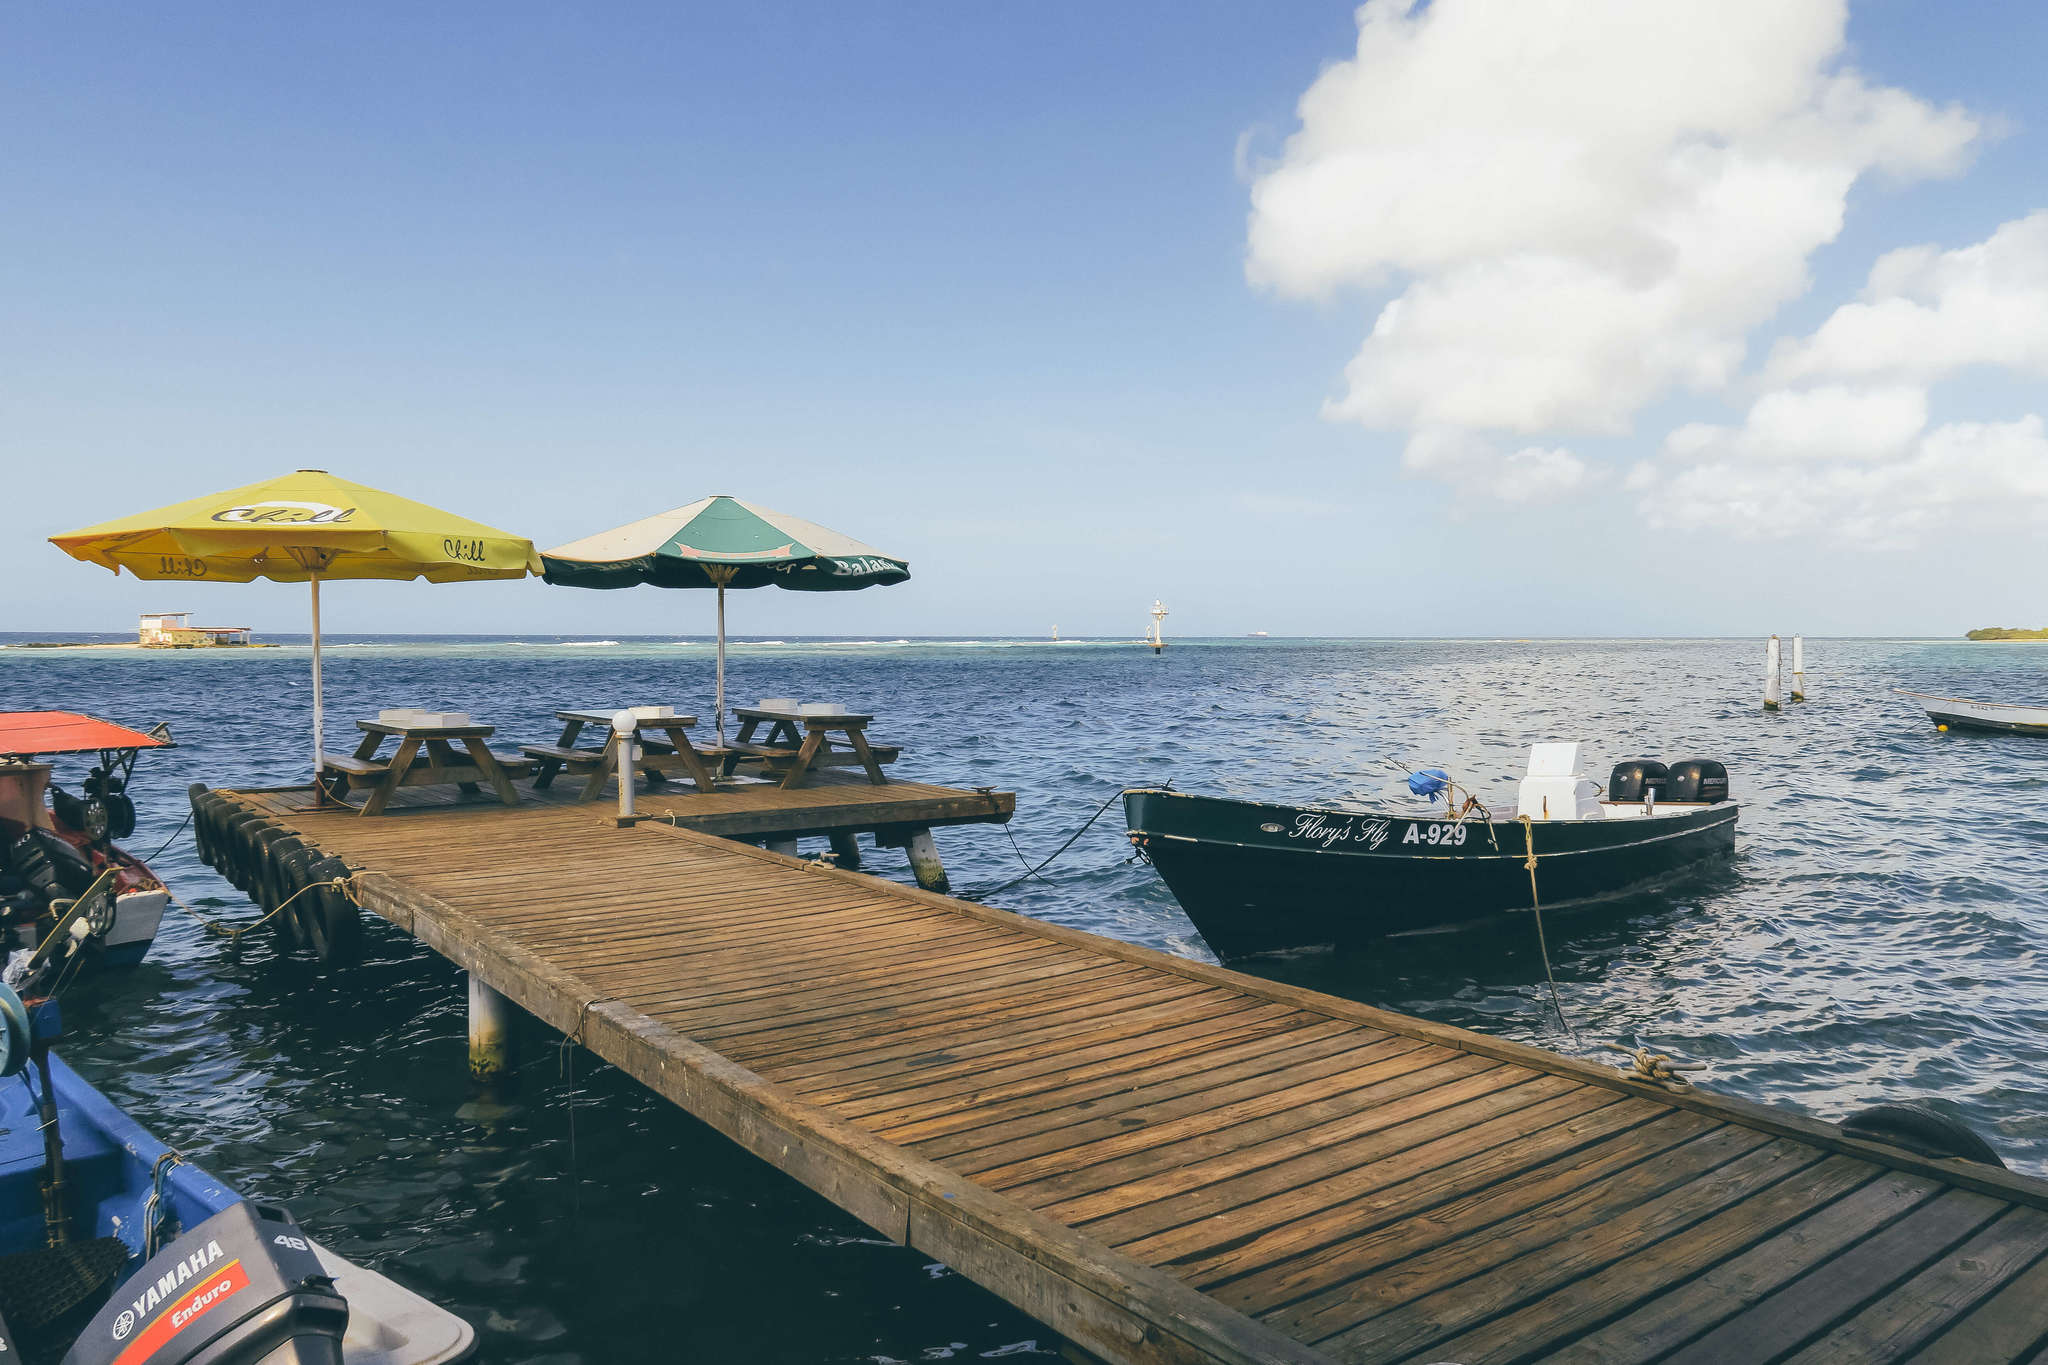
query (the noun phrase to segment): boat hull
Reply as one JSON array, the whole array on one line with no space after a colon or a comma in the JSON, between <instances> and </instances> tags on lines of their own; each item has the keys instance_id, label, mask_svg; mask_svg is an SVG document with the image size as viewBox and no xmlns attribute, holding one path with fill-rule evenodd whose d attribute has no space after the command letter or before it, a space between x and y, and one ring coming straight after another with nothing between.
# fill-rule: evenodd
<instances>
[{"instance_id":1,"label":"boat hull","mask_svg":"<svg viewBox=\"0 0 2048 1365\"><path fill-rule=\"evenodd\" d=\"M1919 702L1936 727L1992 733L2048 736L2048 707L2042 707L1938 697L1933 695L1902 691L1899 694Z\"/></svg>"},{"instance_id":2,"label":"boat hull","mask_svg":"<svg viewBox=\"0 0 2048 1365\"><path fill-rule=\"evenodd\" d=\"M1524 830L1533 831L1538 862L1534 889L1546 909L1611 897L1732 850L1738 809L1732 801L1649 817L1560 822L1456 821L1260 804L1139 789L1124 796L1131 841L1150 859L1211 948L1225 959L1306 948L1353 945L1396 934L1432 931L1534 906Z\"/></svg>"}]
</instances>

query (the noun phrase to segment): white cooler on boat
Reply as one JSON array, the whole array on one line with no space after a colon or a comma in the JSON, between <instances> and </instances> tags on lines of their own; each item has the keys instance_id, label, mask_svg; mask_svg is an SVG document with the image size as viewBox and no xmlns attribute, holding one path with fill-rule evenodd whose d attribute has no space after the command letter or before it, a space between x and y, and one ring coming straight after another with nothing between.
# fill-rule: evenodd
<instances>
[{"instance_id":1,"label":"white cooler on boat","mask_svg":"<svg viewBox=\"0 0 2048 1365\"><path fill-rule=\"evenodd\" d=\"M1579 744L1575 742L1552 742L1533 745L1527 771L1519 787L1517 813L1535 820L1595 819L1603 816L1598 785L1580 774L1577 769Z\"/></svg>"}]
</instances>

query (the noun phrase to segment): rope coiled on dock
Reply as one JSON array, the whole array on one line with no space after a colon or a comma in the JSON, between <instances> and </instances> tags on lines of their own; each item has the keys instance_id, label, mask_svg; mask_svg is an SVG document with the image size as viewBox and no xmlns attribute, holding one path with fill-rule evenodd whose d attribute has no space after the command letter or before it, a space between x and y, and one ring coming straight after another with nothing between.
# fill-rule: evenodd
<instances>
[{"instance_id":1,"label":"rope coiled on dock","mask_svg":"<svg viewBox=\"0 0 2048 1365\"><path fill-rule=\"evenodd\" d=\"M1668 1054L1652 1052L1637 1039L1634 1046L1614 1042L1602 1043L1603 1048L1628 1055L1632 1064L1619 1069L1622 1075L1631 1079L1660 1086L1668 1090L1681 1093L1693 1089L1692 1084L1681 1072L1706 1070L1706 1063L1676 1061Z\"/></svg>"}]
</instances>

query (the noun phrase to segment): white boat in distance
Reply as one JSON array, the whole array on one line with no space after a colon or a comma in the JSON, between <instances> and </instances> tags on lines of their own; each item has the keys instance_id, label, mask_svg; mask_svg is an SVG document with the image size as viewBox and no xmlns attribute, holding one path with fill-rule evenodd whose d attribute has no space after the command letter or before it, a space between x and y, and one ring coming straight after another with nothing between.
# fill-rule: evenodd
<instances>
[{"instance_id":1,"label":"white boat in distance","mask_svg":"<svg viewBox=\"0 0 2048 1365\"><path fill-rule=\"evenodd\" d=\"M2048 706L2031 706L1950 698L1896 689L1897 693L1920 702L1938 729L1960 729L2048 736Z\"/></svg>"}]
</instances>

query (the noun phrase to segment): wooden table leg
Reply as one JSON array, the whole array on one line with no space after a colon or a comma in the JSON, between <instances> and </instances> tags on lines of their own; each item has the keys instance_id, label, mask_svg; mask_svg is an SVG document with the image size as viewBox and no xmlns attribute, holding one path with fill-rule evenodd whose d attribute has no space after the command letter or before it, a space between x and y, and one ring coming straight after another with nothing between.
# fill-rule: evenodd
<instances>
[{"instance_id":1,"label":"wooden table leg","mask_svg":"<svg viewBox=\"0 0 2048 1365\"><path fill-rule=\"evenodd\" d=\"M787 774L779 785L783 789L795 788L801 783L824 741L826 732L815 730L807 734Z\"/></svg>"},{"instance_id":2,"label":"wooden table leg","mask_svg":"<svg viewBox=\"0 0 2048 1365\"><path fill-rule=\"evenodd\" d=\"M578 799L583 802L593 801L600 795L606 780L616 767L619 738L616 732L608 729L608 737L602 751L601 759L590 775Z\"/></svg>"},{"instance_id":3,"label":"wooden table leg","mask_svg":"<svg viewBox=\"0 0 2048 1365\"><path fill-rule=\"evenodd\" d=\"M482 773L490 783L501 801L508 806L518 805L520 799L517 791L509 777L497 761L483 738L465 738L463 742ZM470 789L474 790L474 784L470 784Z\"/></svg>"},{"instance_id":4,"label":"wooden table leg","mask_svg":"<svg viewBox=\"0 0 2048 1365\"><path fill-rule=\"evenodd\" d=\"M734 740L735 745L750 743L761 722L754 717L742 721ZM721 776L731 777L738 765L746 755L736 753L729 753L723 758L721 766Z\"/></svg>"},{"instance_id":5,"label":"wooden table leg","mask_svg":"<svg viewBox=\"0 0 2048 1365\"><path fill-rule=\"evenodd\" d=\"M562 766L561 759L544 758L539 761L533 785L536 790L543 790L549 787ZM572 748L585 724L583 720L571 720L566 723L557 747L565 749Z\"/></svg>"},{"instance_id":6,"label":"wooden table leg","mask_svg":"<svg viewBox=\"0 0 2048 1365\"><path fill-rule=\"evenodd\" d=\"M851 746L860 760L872 785L887 785L887 779L880 764L875 757L864 735L864 726L849 726L846 733Z\"/></svg>"},{"instance_id":7,"label":"wooden table leg","mask_svg":"<svg viewBox=\"0 0 2048 1365\"><path fill-rule=\"evenodd\" d=\"M429 738L427 742L427 750L431 761L446 769L452 770L462 766L460 759L446 740ZM458 781L456 785L460 791L467 795L477 795L480 789L476 782L466 781ZM467 746L471 741L464 741Z\"/></svg>"},{"instance_id":8,"label":"wooden table leg","mask_svg":"<svg viewBox=\"0 0 2048 1365\"><path fill-rule=\"evenodd\" d=\"M692 780L701 792L708 793L715 791L715 781L699 754L694 748L686 732L680 726L666 731L677 755L681 757Z\"/></svg>"},{"instance_id":9,"label":"wooden table leg","mask_svg":"<svg viewBox=\"0 0 2048 1365\"><path fill-rule=\"evenodd\" d=\"M383 778L369 793L358 815L372 816L380 813L396 793L423 741L413 737L404 737L400 742Z\"/></svg>"}]
</instances>

